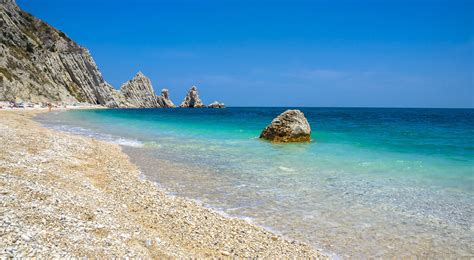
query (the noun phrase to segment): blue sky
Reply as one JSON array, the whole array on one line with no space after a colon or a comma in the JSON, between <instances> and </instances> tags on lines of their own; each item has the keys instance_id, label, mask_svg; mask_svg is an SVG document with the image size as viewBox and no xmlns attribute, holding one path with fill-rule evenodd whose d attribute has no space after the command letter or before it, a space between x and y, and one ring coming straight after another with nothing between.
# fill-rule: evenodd
<instances>
[{"instance_id":1,"label":"blue sky","mask_svg":"<svg viewBox=\"0 0 474 260\"><path fill-rule=\"evenodd\" d=\"M194 84L198 86L201 98L206 103L218 100L233 106L352 106L375 107L474 107L474 1L439 0L317 1L245 1L210 1L174 0L164 1L142 0L131 1L119 0L16 0L22 8L61 30L74 40L89 49L106 80L117 88L139 71L150 77L157 92L167 86L175 103L180 103L189 87Z\"/></svg>"}]
</instances>

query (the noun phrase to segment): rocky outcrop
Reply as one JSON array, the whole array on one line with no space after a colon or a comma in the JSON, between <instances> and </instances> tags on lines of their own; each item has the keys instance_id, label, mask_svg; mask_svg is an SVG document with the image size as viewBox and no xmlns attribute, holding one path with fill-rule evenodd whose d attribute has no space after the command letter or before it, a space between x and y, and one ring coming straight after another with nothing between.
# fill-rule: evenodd
<instances>
[{"instance_id":1,"label":"rocky outcrop","mask_svg":"<svg viewBox=\"0 0 474 260\"><path fill-rule=\"evenodd\" d=\"M169 97L169 93L168 89L162 89L161 94L161 96L157 97L158 99L158 104L163 108L172 108L176 107Z\"/></svg>"},{"instance_id":2,"label":"rocky outcrop","mask_svg":"<svg viewBox=\"0 0 474 260\"><path fill-rule=\"evenodd\" d=\"M155 95L150 79L145 76L142 72L138 72L133 79L128 81L121 86L120 90L120 94L123 95L126 106L130 107L139 108L155 108L160 107L157 96Z\"/></svg>"},{"instance_id":3,"label":"rocky outcrop","mask_svg":"<svg viewBox=\"0 0 474 260\"><path fill-rule=\"evenodd\" d=\"M273 120L270 125L265 128L260 135L260 138L263 139L269 140L273 142L285 143L290 142L310 142L311 129L309 124L307 120L302 112L298 110L287 110L274 119Z\"/></svg>"},{"instance_id":4,"label":"rocky outcrop","mask_svg":"<svg viewBox=\"0 0 474 260\"><path fill-rule=\"evenodd\" d=\"M205 107L205 106L199 97L198 93L197 88L196 86L192 86L188 92L180 106L180 107L185 108L200 108Z\"/></svg>"},{"instance_id":5,"label":"rocky outcrop","mask_svg":"<svg viewBox=\"0 0 474 260\"><path fill-rule=\"evenodd\" d=\"M225 108L225 104L223 103L219 103L218 101L214 101L214 102L208 105L207 107L210 108Z\"/></svg>"},{"instance_id":6,"label":"rocky outcrop","mask_svg":"<svg viewBox=\"0 0 474 260\"><path fill-rule=\"evenodd\" d=\"M104 80L88 50L80 46L69 38L62 32L50 26L44 22L21 10L16 4L14 0L0 0L0 57L0 100L21 100L33 102L51 102L58 101L74 103L79 102L107 105L113 107L117 107L124 102L118 100L120 96Z\"/></svg>"},{"instance_id":7,"label":"rocky outcrop","mask_svg":"<svg viewBox=\"0 0 474 260\"><path fill-rule=\"evenodd\" d=\"M96 104L114 108L126 108L130 107L141 108L175 107L169 96L167 88L162 90L161 96L156 96L148 78L140 72L131 80L123 84L120 91L115 89L104 80L88 50L80 46L60 31L20 9L14 0L0 0L0 101L25 101L35 103L47 102L84 103ZM197 94L197 89L193 86L180 107L205 107Z\"/></svg>"},{"instance_id":8,"label":"rocky outcrop","mask_svg":"<svg viewBox=\"0 0 474 260\"><path fill-rule=\"evenodd\" d=\"M109 83L105 82L99 85L99 88L103 89L103 91L101 95L100 94L99 104L112 108L124 108L132 106L127 102L127 101L121 92L112 87Z\"/></svg>"}]
</instances>

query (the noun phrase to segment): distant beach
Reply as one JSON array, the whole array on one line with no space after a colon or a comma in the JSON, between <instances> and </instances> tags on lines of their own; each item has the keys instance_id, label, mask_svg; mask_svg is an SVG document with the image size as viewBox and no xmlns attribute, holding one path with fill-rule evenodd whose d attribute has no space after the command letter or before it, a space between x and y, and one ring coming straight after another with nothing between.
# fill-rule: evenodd
<instances>
[{"instance_id":1,"label":"distant beach","mask_svg":"<svg viewBox=\"0 0 474 260\"><path fill-rule=\"evenodd\" d=\"M157 258L170 257L187 258L216 257L315 258L327 258L305 244L285 239L240 219L225 217L194 202L165 194L151 182L143 180L137 167L130 162L119 146L92 139L45 129L30 119L47 109L14 109L0 111L0 140L2 147L0 154L0 210L2 215L0 243L0 255L20 257L36 256L59 257L152 257Z\"/></svg>"}]
</instances>

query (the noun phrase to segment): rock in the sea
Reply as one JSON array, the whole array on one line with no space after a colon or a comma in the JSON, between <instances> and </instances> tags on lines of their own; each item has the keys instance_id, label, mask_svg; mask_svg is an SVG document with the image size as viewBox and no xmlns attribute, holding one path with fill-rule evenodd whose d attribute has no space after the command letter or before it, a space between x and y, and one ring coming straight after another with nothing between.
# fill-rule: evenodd
<instances>
[{"instance_id":1,"label":"rock in the sea","mask_svg":"<svg viewBox=\"0 0 474 260\"><path fill-rule=\"evenodd\" d=\"M199 97L198 93L197 88L196 86L192 86L188 92L180 106L180 107L185 108L200 108L205 107L205 106Z\"/></svg>"},{"instance_id":2,"label":"rock in the sea","mask_svg":"<svg viewBox=\"0 0 474 260\"><path fill-rule=\"evenodd\" d=\"M151 82L142 72L138 72L133 79L128 81L121 86L120 91L123 95L126 101L130 105L127 107L146 108L153 108L160 107L157 100L157 97L154 92Z\"/></svg>"},{"instance_id":3,"label":"rock in the sea","mask_svg":"<svg viewBox=\"0 0 474 260\"><path fill-rule=\"evenodd\" d=\"M208 108L225 108L225 104L224 103L220 103L217 101L216 101L212 102L212 103L208 105Z\"/></svg>"},{"instance_id":4,"label":"rock in the sea","mask_svg":"<svg viewBox=\"0 0 474 260\"><path fill-rule=\"evenodd\" d=\"M270 125L265 128L260 135L260 139L265 139L274 142L284 143L291 142L310 142L311 129L309 124L307 120L302 112L298 110L287 110L274 119L273 120Z\"/></svg>"},{"instance_id":5,"label":"rock in the sea","mask_svg":"<svg viewBox=\"0 0 474 260\"><path fill-rule=\"evenodd\" d=\"M162 89L161 94L162 95L156 98L158 98L158 102L160 106L160 107L167 108L172 108L176 107L169 97L169 90L167 89Z\"/></svg>"}]
</instances>

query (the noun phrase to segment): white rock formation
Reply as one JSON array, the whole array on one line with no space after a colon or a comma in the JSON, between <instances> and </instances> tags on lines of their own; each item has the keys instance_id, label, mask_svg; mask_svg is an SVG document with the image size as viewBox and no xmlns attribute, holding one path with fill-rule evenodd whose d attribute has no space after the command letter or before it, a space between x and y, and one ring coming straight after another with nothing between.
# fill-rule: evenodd
<instances>
[{"instance_id":1,"label":"white rock formation","mask_svg":"<svg viewBox=\"0 0 474 260\"><path fill-rule=\"evenodd\" d=\"M213 102L206 107L211 108L225 108L225 104L223 103L217 102L219 101L215 101Z\"/></svg>"},{"instance_id":2,"label":"white rock formation","mask_svg":"<svg viewBox=\"0 0 474 260\"><path fill-rule=\"evenodd\" d=\"M138 72L133 79L128 81L121 86L120 92L124 97L128 107L143 108L155 108L160 107L157 97L154 92L150 79L145 76L142 72Z\"/></svg>"},{"instance_id":3,"label":"white rock formation","mask_svg":"<svg viewBox=\"0 0 474 260\"><path fill-rule=\"evenodd\" d=\"M160 106L160 107L167 108L172 108L176 107L169 97L169 90L167 89L162 89L161 94L162 95L158 97L158 102Z\"/></svg>"},{"instance_id":4,"label":"white rock formation","mask_svg":"<svg viewBox=\"0 0 474 260\"><path fill-rule=\"evenodd\" d=\"M180 107L185 108L200 108L205 107L205 106L199 97L198 93L197 88L196 86L192 86L188 92L180 106Z\"/></svg>"}]
</instances>

